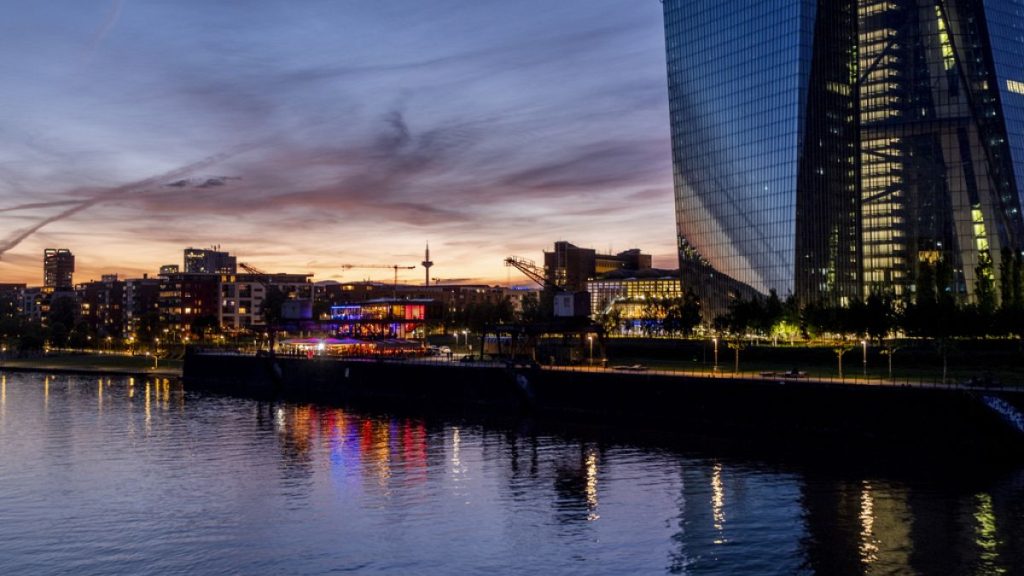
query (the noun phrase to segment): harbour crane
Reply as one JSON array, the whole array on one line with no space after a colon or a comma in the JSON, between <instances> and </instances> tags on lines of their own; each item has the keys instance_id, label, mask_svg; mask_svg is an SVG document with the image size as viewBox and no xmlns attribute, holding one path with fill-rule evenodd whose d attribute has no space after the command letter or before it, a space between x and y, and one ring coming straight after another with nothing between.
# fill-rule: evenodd
<instances>
[{"instance_id":1,"label":"harbour crane","mask_svg":"<svg viewBox=\"0 0 1024 576\"><path fill-rule=\"evenodd\" d=\"M556 292L564 291L565 289L548 280L543 270L532 260L515 256L509 256L503 261L507 267L514 267L539 285L544 289L550 289Z\"/></svg>"},{"instance_id":2,"label":"harbour crane","mask_svg":"<svg viewBox=\"0 0 1024 576\"><path fill-rule=\"evenodd\" d=\"M365 265L355 264L343 264L340 268L345 269L391 269L394 271L393 294L393 299L397 299L397 286L398 270L411 270L416 268L416 266L388 265L379 265L369 264Z\"/></svg>"}]
</instances>

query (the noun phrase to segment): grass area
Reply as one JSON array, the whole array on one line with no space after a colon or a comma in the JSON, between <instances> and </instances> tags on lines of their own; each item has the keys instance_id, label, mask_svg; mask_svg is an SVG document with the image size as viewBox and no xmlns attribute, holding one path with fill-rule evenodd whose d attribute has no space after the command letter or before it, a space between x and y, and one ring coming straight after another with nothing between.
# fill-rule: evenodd
<instances>
[{"instance_id":1,"label":"grass area","mask_svg":"<svg viewBox=\"0 0 1024 576\"><path fill-rule=\"evenodd\" d=\"M99 372L108 371L127 371L152 372L154 367L154 358L145 356L133 356L110 354L48 354L26 358L10 358L0 359L0 367L4 367L45 370L50 369L78 370ZM158 372L163 373L181 372L182 360L160 358L157 364Z\"/></svg>"},{"instance_id":2,"label":"grass area","mask_svg":"<svg viewBox=\"0 0 1024 576\"><path fill-rule=\"evenodd\" d=\"M833 356L830 362L824 362L820 358L795 361L775 362L763 359L745 359L742 350L740 354L739 370L741 374L759 374L763 372L787 372L793 370L805 373L810 377L839 378L837 359ZM959 367L952 361L947 367L947 383L965 382L973 378L989 378L995 382L1007 385L1024 386L1024 368L1012 366L992 366L982 370L975 367ZM617 356L609 364L620 365L641 364L652 370L673 370L713 373L713 360L701 361L678 359L652 358L635 355ZM867 378L875 380L889 380L887 359L871 358L865 371L861 354L854 351L843 356L843 375L847 378ZM943 379L941 363L937 366L901 365L898 351L893 360L892 378L900 382L939 382ZM732 350L719 351L718 373L725 375L733 374L735 357Z\"/></svg>"}]
</instances>

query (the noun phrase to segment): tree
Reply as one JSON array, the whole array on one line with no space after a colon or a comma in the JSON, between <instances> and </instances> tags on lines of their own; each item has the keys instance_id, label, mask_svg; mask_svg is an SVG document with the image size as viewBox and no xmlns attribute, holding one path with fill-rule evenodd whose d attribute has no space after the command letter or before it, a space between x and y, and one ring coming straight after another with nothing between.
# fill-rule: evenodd
<instances>
[{"instance_id":1,"label":"tree","mask_svg":"<svg viewBox=\"0 0 1024 576\"><path fill-rule=\"evenodd\" d=\"M195 336L201 338L210 334L217 334L220 330L220 324L217 317L213 315L205 315L194 318L190 324L189 328L189 332Z\"/></svg>"},{"instance_id":2,"label":"tree","mask_svg":"<svg viewBox=\"0 0 1024 576\"><path fill-rule=\"evenodd\" d=\"M895 324L895 313L892 301L888 298L873 292L870 294L865 303L863 312L865 333L873 339L880 342L884 338L891 332Z\"/></svg>"},{"instance_id":3,"label":"tree","mask_svg":"<svg viewBox=\"0 0 1024 576\"><path fill-rule=\"evenodd\" d=\"M843 367L842 360L844 355L850 351L854 349L854 346L844 344L833 348L833 352L837 355L838 361L838 375L841 380L843 377Z\"/></svg>"}]
</instances>

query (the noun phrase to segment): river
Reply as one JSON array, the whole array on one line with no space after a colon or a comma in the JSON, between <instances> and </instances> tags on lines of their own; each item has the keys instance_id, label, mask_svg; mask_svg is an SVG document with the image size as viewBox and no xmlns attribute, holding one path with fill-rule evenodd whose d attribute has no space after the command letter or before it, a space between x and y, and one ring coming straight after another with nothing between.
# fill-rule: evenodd
<instances>
[{"instance_id":1,"label":"river","mask_svg":"<svg viewBox=\"0 0 1024 576\"><path fill-rule=\"evenodd\" d=\"M874 463L744 453L689 443L616 440L614 434L557 430L530 422L383 413L334 407L271 403L186 392L175 381L0 372L0 568L3 574L598 574L901 574L986 575L1024 572L1024 469L945 466L889 469Z\"/></svg>"}]
</instances>

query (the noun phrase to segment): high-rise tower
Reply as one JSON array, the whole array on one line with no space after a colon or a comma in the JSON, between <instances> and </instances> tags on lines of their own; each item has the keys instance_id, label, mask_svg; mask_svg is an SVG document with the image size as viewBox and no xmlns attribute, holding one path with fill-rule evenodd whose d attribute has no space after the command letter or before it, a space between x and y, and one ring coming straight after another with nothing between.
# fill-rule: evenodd
<instances>
[{"instance_id":1,"label":"high-rise tower","mask_svg":"<svg viewBox=\"0 0 1024 576\"><path fill-rule=\"evenodd\" d=\"M434 264L430 258L429 243L426 243L425 258L420 264L425 268L425 286L430 286L430 269Z\"/></svg>"},{"instance_id":2,"label":"high-rise tower","mask_svg":"<svg viewBox=\"0 0 1024 576\"><path fill-rule=\"evenodd\" d=\"M943 283L938 287L970 301L982 285L998 285L1002 261L1024 250L1021 184L1024 180L1024 1L1008 0L665 0L664 6L679 252L684 286L697 292L712 311L721 311L731 298L769 292L794 293L802 300L842 304L877 292L910 299L921 279Z\"/></svg>"},{"instance_id":3,"label":"high-rise tower","mask_svg":"<svg viewBox=\"0 0 1024 576\"><path fill-rule=\"evenodd\" d=\"M73 274L75 267L75 257L68 249L55 249L49 248L44 250L44 278L43 287L46 292L67 291L73 289Z\"/></svg>"}]
</instances>

